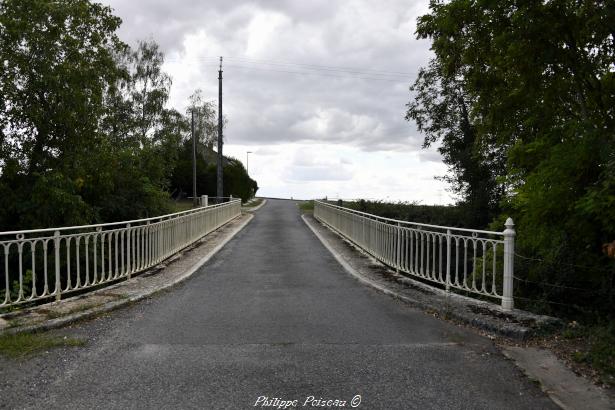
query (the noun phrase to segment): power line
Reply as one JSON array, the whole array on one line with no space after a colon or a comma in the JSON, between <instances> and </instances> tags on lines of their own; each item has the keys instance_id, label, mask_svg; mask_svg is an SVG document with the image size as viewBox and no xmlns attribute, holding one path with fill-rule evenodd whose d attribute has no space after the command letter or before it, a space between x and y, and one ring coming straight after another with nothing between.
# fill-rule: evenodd
<instances>
[{"instance_id":1,"label":"power line","mask_svg":"<svg viewBox=\"0 0 615 410\"><path fill-rule=\"evenodd\" d=\"M237 68L247 70L253 70L269 72L285 73L305 76L306 75L336 78L357 79L379 81L398 83L403 83L405 79L395 79L384 77L368 77L353 75L339 75L335 73L312 72L308 71L299 71L279 70L268 68L255 67L236 64L234 63L228 64L227 62L226 67ZM214 66L214 63L205 63L204 66Z\"/></svg>"},{"instance_id":2,"label":"power line","mask_svg":"<svg viewBox=\"0 0 615 410\"><path fill-rule=\"evenodd\" d=\"M324 77L341 78L354 78L359 79L380 81L400 83L404 81L401 79L394 79L382 77L368 77L352 75L339 75L332 73L326 74L322 72L296 71L283 70L279 70L268 68L253 67L235 64L227 64L227 66L251 70L255 70L271 72L287 73L291 74L306 75L312 75Z\"/></svg>"},{"instance_id":3,"label":"power line","mask_svg":"<svg viewBox=\"0 0 615 410\"><path fill-rule=\"evenodd\" d=\"M392 71L379 70L348 67L336 66L320 65L300 63L268 61L243 58L236 58L230 57L231 60L235 60L246 63L283 66L296 66L308 69L330 71L337 71L362 74L371 74L384 75L398 77L406 77L415 75L416 73Z\"/></svg>"},{"instance_id":4,"label":"power line","mask_svg":"<svg viewBox=\"0 0 615 410\"><path fill-rule=\"evenodd\" d=\"M389 81L398 81L404 79L410 80L417 73L379 70L356 68L309 64L300 63L268 61L236 57L227 57L227 60L236 61L236 66L241 66L238 64L245 64L270 66L287 67L300 69L308 71L288 71L280 70L277 72L300 73L309 73L313 71L324 73L330 73L332 74L341 73L371 76L366 79L376 79L373 77L378 77L378 79L386 79ZM202 57L198 58L194 58L191 60L208 61L215 62L211 57ZM165 59L169 62L185 62L187 59ZM243 65L242 67L258 69L260 68ZM272 69L267 70L274 71Z\"/></svg>"}]
</instances>

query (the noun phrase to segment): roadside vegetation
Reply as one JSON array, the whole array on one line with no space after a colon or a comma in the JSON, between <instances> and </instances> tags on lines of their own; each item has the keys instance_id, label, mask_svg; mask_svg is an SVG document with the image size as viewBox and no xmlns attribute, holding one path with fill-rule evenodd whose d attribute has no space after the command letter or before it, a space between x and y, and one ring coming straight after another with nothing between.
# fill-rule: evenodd
<instances>
[{"instance_id":1,"label":"roadside vegetation","mask_svg":"<svg viewBox=\"0 0 615 410\"><path fill-rule=\"evenodd\" d=\"M173 199L169 199L169 207L172 211L173 212L179 212L189 210L193 208L193 203L192 199L179 199L175 200Z\"/></svg>"},{"instance_id":2,"label":"roadside vegetation","mask_svg":"<svg viewBox=\"0 0 615 410\"><path fill-rule=\"evenodd\" d=\"M615 358L615 184L615 42L614 8L608 1L580 2L571 0L521 3L510 0L495 2L452 1L431 1L429 12L418 19L416 38L430 40L433 57L419 72L411 88L412 98L407 105L406 119L416 123L423 134L425 148L436 143L449 172L442 177L458 200L454 207L424 207L414 204L386 204L361 201L353 205L377 214L424 222L501 230L507 217L512 217L516 225L515 274L515 302L517 307L564 318L571 324L557 336L579 347L572 357L579 363L589 364L603 375L602 380L613 382Z\"/></svg>"},{"instance_id":3,"label":"roadside vegetation","mask_svg":"<svg viewBox=\"0 0 615 410\"><path fill-rule=\"evenodd\" d=\"M515 307L563 318L568 324L558 332L539 341L558 352L577 368L586 369L597 382L615 385L615 110L615 72L613 68L615 54L613 9L604 2L532 2L523 5L513 1L475 2L453 0L448 2L431 1L429 13L418 19L416 38L431 40L434 57L421 69L411 88L412 98L407 105L406 119L415 122L424 136L424 148L436 144L449 172L441 177L447 183L457 202L450 206L428 206L415 203L391 203L361 200L342 203L347 207L389 218L441 225L503 231L506 217L512 217L516 225L515 274Z\"/></svg>"},{"instance_id":4,"label":"roadside vegetation","mask_svg":"<svg viewBox=\"0 0 615 410\"><path fill-rule=\"evenodd\" d=\"M197 89L187 102L186 113L166 106L173 81L163 70L164 55L153 40L141 41L133 50L116 35L121 22L108 7L86 0L36 1L8 0L0 2L0 61L5 62L0 74L0 231L98 223L149 217L171 212L178 208L169 200L192 196L192 145L190 135L191 116L194 111L197 142L197 194L215 196L215 153L213 149L217 136L215 105ZM257 183L249 177L240 161L226 156L224 163L225 196L241 197L244 201L252 197L258 189Z\"/></svg>"},{"instance_id":5,"label":"roadside vegetation","mask_svg":"<svg viewBox=\"0 0 615 410\"><path fill-rule=\"evenodd\" d=\"M253 198L249 201L244 205L251 208L259 206L264 200L263 198Z\"/></svg>"},{"instance_id":6,"label":"roadside vegetation","mask_svg":"<svg viewBox=\"0 0 615 410\"><path fill-rule=\"evenodd\" d=\"M615 387L615 325L612 321L608 323L585 325L580 325L575 322L567 327L562 333L562 336L568 344L575 346L574 350L568 353L573 361L581 365L586 366L597 371L594 377L600 382Z\"/></svg>"},{"instance_id":7,"label":"roadside vegetation","mask_svg":"<svg viewBox=\"0 0 615 410\"><path fill-rule=\"evenodd\" d=\"M423 205L418 203L408 202L391 202L364 200L359 200L355 201L341 201L342 205L356 210L388 218L438 225L460 227L468 226L463 223L463 211L461 207L457 205L446 206L430 205Z\"/></svg>"},{"instance_id":8,"label":"roadside vegetation","mask_svg":"<svg viewBox=\"0 0 615 410\"><path fill-rule=\"evenodd\" d=\"M82 346L86 344L83 340L64 336L56 336L45 333L19 333L17 334L6 334L0 335L0 354L12 358L20 358L28 356L37 352L59 347Z\"/></svg>"},{"instance_id":9,"label":"roadside vegetation","mask_svg":"<svg viewBox=\"0 0 615 410\"><path fill-rule=\"evenodd\" d=\"M312 200L308 200L310 201L300 201L298 202L298 206L300 209L302 213L309 213L313 212L314 208L314 201Z\"/></svg>"}]
</instances>

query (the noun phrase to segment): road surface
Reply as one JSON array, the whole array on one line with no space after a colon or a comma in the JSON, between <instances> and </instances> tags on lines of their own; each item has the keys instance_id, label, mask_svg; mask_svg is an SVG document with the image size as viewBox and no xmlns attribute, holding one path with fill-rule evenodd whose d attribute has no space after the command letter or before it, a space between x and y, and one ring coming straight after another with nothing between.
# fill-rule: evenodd
<instances>
[{"instance_id":1,"label":"road surface","mask_svg":"<svg viewBox=\"0 0 615 410\"><path fill-rule=\"evenodd\" d=\"M489 340L457 326L441 321L357 282L343 270L302 221L295 202L270 200L257 214L254 220L191 278L170 290L98 319L82 323L58 332L88 340L85 347L56 349L22 361L1 360L0 406L26 408L256 408L277 408L283 400L300 408L313 408L316 404L349 407L356 403L360 409L517 409L556 408L552 402L495 349Z\"/></svg>"}]
</instances>

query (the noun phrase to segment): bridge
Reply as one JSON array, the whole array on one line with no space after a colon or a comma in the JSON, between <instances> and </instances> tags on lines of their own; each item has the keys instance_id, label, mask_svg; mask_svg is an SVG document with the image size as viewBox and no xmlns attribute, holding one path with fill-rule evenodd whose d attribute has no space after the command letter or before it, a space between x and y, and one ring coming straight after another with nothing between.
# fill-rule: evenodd
<instances>
[{"instance_id":1,"label":"bridge","mask_svg":"<svg viewBox=\"0 0 615 410\"><path fill-rule=\"evenodd\" d=\"M556 408L554 404L508 360L504 358L490 340L470 330L436 318L355 281L305 224L294 201L269 200L252 221L192 276L179 285L123 309L58 330L60 335L86 339L84 347L59 349L19 362L0 357L1 375L0 395L3 406L26 408L249 408L336 407L385 408ZM39 301L58 300L139 274L232 219L241 212L238 200L163 217L105 225L12 233L2 237L5 287L3 306L13 307ZM319 201L314 216L392 268L470 294L490 297L507 309L513 307L505 300L513 288L505 288L505 235L492 232L468 232L387 221ZM471 267L477 260L476 251L489 263ZM17 266L16 276L9 277L9 266Z\"/></svg>"}]
</instances>

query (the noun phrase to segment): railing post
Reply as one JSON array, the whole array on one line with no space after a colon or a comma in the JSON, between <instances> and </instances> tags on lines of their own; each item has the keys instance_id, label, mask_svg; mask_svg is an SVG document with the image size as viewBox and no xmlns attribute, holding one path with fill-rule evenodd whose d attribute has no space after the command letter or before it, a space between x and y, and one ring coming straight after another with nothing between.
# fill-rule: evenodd
<instances>
[{"instance_id":1,"label":"railing post","mask_svg":"<svg viewBox=\"0 0 615 410\"><path fill-rule=\"evenodd\" d=\"M399 273L399 268L401 264L401 224L399 221L397 224L397 233L396 260L396 273Z\"/></svg>"},{"instance_id":2,"label":"railing post","mask_svg":"<svg viewBox=\"0 0 615 410\"><path fill-rule=\"evenodd\" d=\"M450 281L451 259L451 233L450 229L447 229L447 256L446 277L446 292L450 291L450 285L451 281Z\"/></svg>"},{"instance_id":3,"label":"railing post","mask_svg":"<svg viewBox=\"0 0 615 410\"><path fill-rule=\"evenodd\" d=\"M54 241L55 263L55 297L56 301L61 300L61 291L60 268L60 231L56 230L54 233Z\"/></svg>"},{"instance_id":4,"label":"railing post","mask_svg":"<svg viewBox=\"0 0 615 410\"><path fill-rule=\"evenodd\" d=\"M131 263L132 241L131 235L131 231L130 229L131 225L129 222L126 226L126 236L128 240L127 239L126 253L127 257L126 258L126 265L127 279L130 279L132 270Z\"/></svg>"},{"instance_id":5,"label":"railing post","mask_svg":"<svg viewBox=\"0 0 615 410\"><path fill-rule=\"evenodd\" d=\"M202 195L201 198L201 206L206 206L204 207L208 206L208 195Z\"/></svg>"},{"instance_id":6,"label":"railing post","mask_svg":"<svg viewBox=\"0 0 615 410\"><path fill-rule=\"evenodd\" d=\"M512 219L508 218L505 224L506 228L503 233L504 237L504 261L503 284L503 292L501 306L503 310L508 311L512 310L514 306L513 295L514 262L514 245L516 233L514 229L514 223Z\"/></svg>"}]
</instances>

